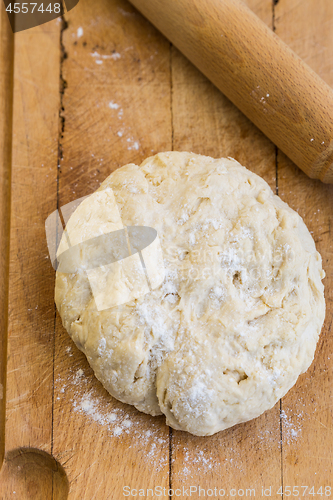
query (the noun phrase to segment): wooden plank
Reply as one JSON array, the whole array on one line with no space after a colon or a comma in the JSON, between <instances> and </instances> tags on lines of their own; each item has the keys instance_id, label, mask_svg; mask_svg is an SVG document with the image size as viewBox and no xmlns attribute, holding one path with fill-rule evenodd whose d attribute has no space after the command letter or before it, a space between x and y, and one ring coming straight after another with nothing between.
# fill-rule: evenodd
<instances>
[{"instance_id":1,"label":"wooden plank","mask_svg":"<svg viewBox=\"0 0 333 500\"><path fill-rule=\"evenodd\" d=\"M117 167L132 161L138 163L158 150L171 150L170 72L169 43L126 2L118 0L100 0L96 3L83 0L66 17L69 26L63 32L63 49L66 56L62 65L62 77L66 83L62 100L63 131L60 149L63 153L59 175L59 207L93 191ZM157 484L167 488L169 468L169 432L163 418L155 418L140 414L133 407L121 404L108 395L94 376L83 354L78 351L57 319L55 366L54 453L65 468L70 481L70 498L83 500L123 498L123 486L148 489Z\"/></svg>"},{"instance_id":2,"label":"wooden plank","mask_svg":"<svg viewBox=\"0 0 333 500\"><path fill-rule=\"evenodd\" d=\"M5 447L6 375L7 367L7 346L8 312L9 266L10 217L11 173L12 131L13 80L13 56L14 38L5 9L4 3L1 3L0 10L0 112L2 119L0 123L0 244L0 274L1 278L0 291L0 470L3 462Z\"/></svg>"},{"instance_id":3,"label":"wooden plank","mask_svg":"<svg viewBox=\"0 0 333 500\"><path fill-rule=\"evenodd\" d=\"M17 498L48 498L52 488L52 470L49 462L43 467L37 467L36 456L32 452L26 457L12 451L27 446L51 453L52 423L53 350L55 313L53 294L54 272L50 265L46 243L44 226L47 215L56 209L58 119L59 103L59 70L60 56L59 45L60 23L56 20L42 26L15 34L15 41L12 192L10 259L9 319L6 446L6 459L1 474L1 499L12 498L15 490ZM35 469L39 474L26 474Z\"/></svg>"},{"instance_id":4,"label":"wooden plank","mask_svg":"<svg viewBox=\"0 0 333 500\"><path fill-rule=\"evenodd\" d=\"M278 176L279 196L300 213L316 241L317 248L322 256L326 277L324 281L327 310L325 323L318 345L314 361L309 370L300 377L296 385L282 401L283 418L282 423L283 449L283 481L284 489L288 486L310 486L305 494L305 498L311 498L310 487L314 486L314 492L322 491L325 497L325 486L333 488L333 414L332 409L333 397L332 380L333 358L331 354L333 350L332 326L333 314L332 304L333 300L333 256L332 237L333 187L309 179L279 151L278 158ZM300 2L296 0L280 0L275 9L275 21L276 33L298 53L329 85L333 87L333 3L328 0ZM305 490L300 488L300 495Z\"/></svg>"},{"instance_id":5,"label":"wooden plank","mask_svg":"<svg viewBox=\"0 0 333 500\"><path fill-rule=\"evenodd\" d=\"M157 3L153 0L130 0L134 5L206 76L275 144L305 172L312 178L317 178L327 183L333 183L332 150L324 145L329 143L333 134L333 126L331 118L333 114L333 93L331 88L314 72L278 37L240 0L207 0L203 1L183 0L161 0ZM310 143L310 137L317 139Z\"/></svg>"},{"instance_id":6,"label":"wooden plank","mask_svg":"<svg viewBox=\"0 0 333 500\"><path fill-rule=\"evenodd\" d=\"M255 490L256 497L261 497L261 488L272 486L272 490L278 490L281 479L280 413L278 404L274 408L255 420L239 425L210 437L201 438L192 436L184 432L172 431L172 490L185 488L185 495L181 498L191 498L189 487L193 486L192 499L196 488L224 490L227 496L235 494L235 498L240 498L243 489L245 495L250 496L250 489ZM175 49L172 50L173 121L175 150L187 150L216 157L233 157L266 180L275 191L276 179L275 146L227 99L190 63ZM247 4L272 28L272 4L270 0L254 1L247 0Z\"/></svg>"}]
</instances>

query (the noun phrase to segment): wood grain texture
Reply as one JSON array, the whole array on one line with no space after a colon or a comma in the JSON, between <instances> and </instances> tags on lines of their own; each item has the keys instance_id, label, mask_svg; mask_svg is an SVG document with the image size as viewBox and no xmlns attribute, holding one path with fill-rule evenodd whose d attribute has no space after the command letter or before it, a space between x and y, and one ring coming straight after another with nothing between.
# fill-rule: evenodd
<instances>
[{"instance_id":1,"label":"wood grain texture","mask_svg":"<svg viewBox=\"0 0 333 500\"><path fill-rule=\"evenodd\" d=\"M261 130L303 170L312 178L319 178L323 181L333 183L333 90L322 80L248 8L239 0L156 0L131 0L134 5L192 62Z\"/></svg>"},{"instance_id":2,"label":"wood grain texture","mask_svg":"<svg viewBox=\"0 0 333 500\"><path fill-rule=\"evenodd\" d=\"M326 272L325 285L326 309L326 318L323 330L318 344L314 361L309 370L299 378L298 382L282 401L283 418L282 423L283 451L283 486L307 485L314 486L314 492L325 491L325 486L332 486L333 470L333 340L332 335L333 263L332 227L333 205L333 186L326 186L317 181L310 180L292 164L286 156L279 152L278 157L278 181L279 195L303 217L315 240L317 248L323 259L323 266ZM275 32L299 54L332 88L333 86L333 3L311 0L300 3L295 0L280 0L275 9ZM305 495L310 499L309 488ZM292 430L297 434L293 439ZM303 28L306 24L306 36Z\"/></svg>"},{"instance_id":3,"label":"wood grain texture","mask_svg":"<svg viewBox=\"0 0 333 500\"><path fill-rule=\"evenodd\" d=\"M12 124L13 82L13 56L14 38L5 9L4 4L1 2L0 9L0 113L1 117L0 126L0 274L1 278L0 289L0 470L3 462L5 446L6 375L7 369L7 341L8 317L9 260L10 208L11 182Z\"/></svg>"},{"instance_id":4,"label":"wood grain texture","mask_svg":"<svg viewBox=\"0 0 333 500\"><path fill-rule=\"evenodd\" d=\"M257 495L263 485L270 485L277 491L281 483L280 407L276 406L272 410L252 421L239 425L210 437L201 438L177 431L172 431L171 449L172 453L172 489L177 490L191 486L207 490L211 489L224 490L228 495L231 490L249 492L254 489ZM172 101L174 132L174 149L191 151L216 157L233 157L264 178L275 191L276 180L275 147L224 95L177 50L172 48L172 81L173 97ZM249 6L257 9L260 14L268 23L272 23L272 3L265 1L248 2ZM189 490L182 498L191 498Z\"/></svg>"},{"instance_id":5,"label":"wood grain texture","mask_svg":"<svg viewBox=\"0 0 333 500\"><path fill-rule=\"evenodd\" d=\"M53 296L54 276L48 257L44 227L46 216L56 208L58 137L60 50L59 44L60 25L57 20L15 35L12 186L10 261L9 319L7 385L6 459L1 474L0 499L5 500L13 497L15 491L18 498L46 499L52 490L52 474L45 465L45 476L41 473L33 478L22 476L17 480L17 466L12 453L16 448L31 447L50 453L52 445L53 353L55 312ZM32 453L22 459L25 464L35 458Z\"/></svg>"},{"instance_id":6,"label":"wood grain texture","mask_svg":"<svg viewBox=\"0 0 333 500\"><path fill-rule=\"evenodd\" d=\"M62 75L64 86L62 101L63 131L61 141L62 158L59 173L59 207L93 191L117 167L130 162L139 162L158 151L171 149L170 74L169 43L140 15L128 4L119 0L101 0L93 3L81 0L78 6L65 17L68 24L62 35L63 56ZM94 377L85 358L69 339L58 317L55 359L54 455L64 465L70 481L69 499L123 498L123 486L132 485L135 489L152 487L156 484L167 487L169 480L169 432L163 418L154 418L141 414L132 407L115 401ZM108 420L111 414L115 422Z\"/></svg>"}]
</instances>

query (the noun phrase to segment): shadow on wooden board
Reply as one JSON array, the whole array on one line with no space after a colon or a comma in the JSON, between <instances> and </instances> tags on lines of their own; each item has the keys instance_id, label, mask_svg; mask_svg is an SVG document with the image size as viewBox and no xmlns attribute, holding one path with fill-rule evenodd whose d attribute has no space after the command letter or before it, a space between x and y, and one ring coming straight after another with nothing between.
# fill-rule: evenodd
<instances>
[{"instance_id":1,"label":"shadow on wooden board","mask_svg":"<svg viewBox=\"0 0 333 500\"><path fill-rule=\"evenodd\" d=\"M16 499L26 499L43 500L51 498L54 500L67 500L69 491L69 483L64 468L49 454L41 450L34 448L18 448L7 453L1 473L1 482L6 485L7 493L10 492L10 487L12 487L12 492Z\"/></svg>"}]
</instances>

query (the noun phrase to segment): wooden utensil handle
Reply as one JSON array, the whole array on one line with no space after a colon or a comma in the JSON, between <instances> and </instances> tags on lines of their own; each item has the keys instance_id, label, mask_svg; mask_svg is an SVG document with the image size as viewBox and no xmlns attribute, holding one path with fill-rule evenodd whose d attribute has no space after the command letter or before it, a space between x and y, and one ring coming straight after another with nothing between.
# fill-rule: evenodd
<instances>
[{"instance_id":1,"label":"wooden utensil handle","mask_svg":"<svg viewBox=\"0 0 333 500\"><path fill-rule=\"evenodd\" d=\"M132 4L144 15L193 63L265 134L310 177L320 179L324 182L333 183L333 90L312 70L248 8L238 0L131 0Z\"/></svg>"},{"instance_id":2,"label":"wooden utensil handle","mask_svg":"<svg viewBox=\"0 0 333 500\"><path fill-rule=\"evenodd\" d=\"M0 117L1 115L0 126L0 469L3 461L5 442L6 378L8 309L9 263L10 216L11 171L12 121L13 64L13 35L5 9L4 2L0 2Z\"/></svg>"}]
</instances>

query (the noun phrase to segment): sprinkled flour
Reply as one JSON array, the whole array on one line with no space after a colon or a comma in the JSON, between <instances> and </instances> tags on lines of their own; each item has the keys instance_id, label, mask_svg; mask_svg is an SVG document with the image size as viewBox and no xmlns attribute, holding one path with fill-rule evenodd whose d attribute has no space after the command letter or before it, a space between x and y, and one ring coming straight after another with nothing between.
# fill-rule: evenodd
<instances>
[{"instance_id":1,"label":"sprinkled flour","mask_svg":"<svg viewBox=\"0 0 333 500\"><path fill-rule=\"evenodd\" d=\"M86 416L90 420L107 429L110 439L121 439L128 434L133 438L130 447L148 446L146 458L154 464L154 470L158 471L167 466L169 459L168 452L161 458L160 450L161 444L165 446L167 451L170 441L161 433L160 424L153 421L149 430L142 429L142 415L138 414L128 413L117 400L112 399L112 410L109 411L109 396L99 395L97 388L91 386L93 375L86 375L84 368L70 370L70 375L66 380L59 376L56 381L58 392L57 400L61 402L65 391L67 400L69 393L73 395L71 401L74 411ZM217 472L231 467L244 474L248 463L239 450L228 447L227 452L223 446L217 454L215 446L211 447L209 440L215 438L206 438L209 446L203 451L201 438L195 438L190 447L185 444L181 449L181 464L179 468L179 450L174 439L171 446L174 451L171 461L171 466L176 463L175 456L177 456L177 470L172 472L181 481L187 481L196 474L204 475ZM289 417L283 409L280 414L282 422L282 435L283 443L291 444L302 438L303 410ZM258 436L253 436L254 442L259 443L260 448L265 445L270 447L275 443L280 449L281 443L277 438L280 429L271 429L267 426L258 432ZM158 318L148 314L146 310L141 310L140 314L147 320L147 313L151 322L156 328L160 327ZM191 396L198 398L201 394L200 380L196 388L197 392ZM68 356L73 356L72 347L68 346L65 351ZM215 290L215 295L220 296L220 290ZM102 342L101 349L106 348ZM198 439L198 444L194 443Z\"/></svg>"},{"instance_id":2,"label":"sprinkled flour","mask_svg":"<svg viewBox=\"0 0 333 500\"><path fill-rule=\"evenodd\" d=\"M294 441L301 437L302 429L303 413L302 411L295 415L294 414L294 418L288 417L283 409L280 414L282 422L282 431L283 441L289 444Z\"/></svg>"},{"instance_id":3,"label":"sprinkled flour","mask_svg":"<svg viewBox=\"0 0 333 500\"><path fill-rule=\"evenodd\" d=\"M160 470L167 465L169 460L167 452L161 459L160 448L164 445L167 450L169 440L161 433L159 423L152 422L150 430L144 429L142 425L142 415L138 414L128 413L119 402L107 395L99 395L99 388L92 387L93 375L86 376L85 370L82 367L75 370L70 369L70 375L65 379L60 376L56 379L56 386L58 393L56 400L60 403L66 392L66 401L70 400L74 411L86 416L90 420L107 429L110 439L121 439L125 436L130 434L133 438L132 443L129 448L137 446L138 448L147 447L147 458L153 462L156 471ZM68 356L73 356L71 347L67 347L65 351ZM110 400L112 400L112 409L110 412Z\"/></svg>"}]
</instances>

